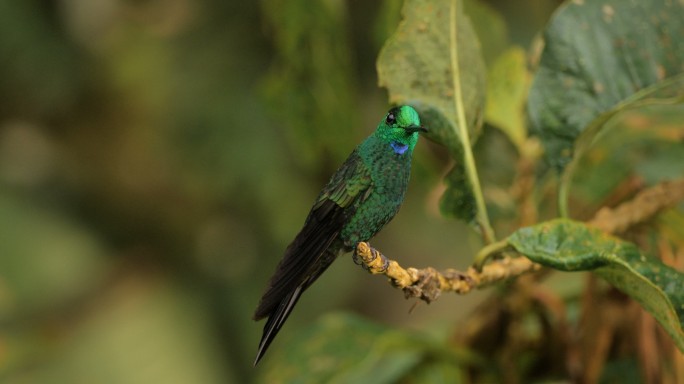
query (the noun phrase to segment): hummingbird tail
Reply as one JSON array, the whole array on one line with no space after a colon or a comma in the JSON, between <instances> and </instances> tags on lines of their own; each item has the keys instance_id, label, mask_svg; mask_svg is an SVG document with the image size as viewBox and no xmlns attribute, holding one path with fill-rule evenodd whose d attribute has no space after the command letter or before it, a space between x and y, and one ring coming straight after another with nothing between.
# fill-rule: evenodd
<instances>
[{"instance_id":1,"label":"hummingbird tail","mask_svg":"<svg viewBox=\"0 0 684 384\"><path fill-rule=\"evenodd\" d=\"M324 272L335 259L343 244L338 238L349 213L331 200L325 200L315 206L310 213L303 228L286 250L284 255L269 283L268 287L261 299L253 316L254 320L258 320L268 317L259 347L255 364L259 361L286 320L303 292Z\"/></svg>"},{"instance_id":2,"label":"hummingbird tail","mask_svg":"<svg viewBox=\"0 0 684 384\"><path fill-rule=\"evenodd\" d=\"M276 311L269 316L264 328L262 337L258 349L254 364L256 366L267 350L273 340L286 320L303 292L305 287L300 285L283 299L281 302Z\"/></svg>"},{"instance_id":3,"label":"hummingbird tail","mask_svg":"<svg viewBox=\"0 0 684 384\"><path fill-rule=\"evenodd\" d=\"M284 291L278 291L281 295L281 299L275 305L271 305L272 301L266 300L262 301L254 316L255 320L268 316L268 319L264 327L256 358L254 364L256 366L287 319L302 294L333 262L336 259L338 251L341 245L336 245L324 251L321 257L314 263L315 269L309 270L308 275L298 286L288 292Z\"/></svg>"}]
</instances>

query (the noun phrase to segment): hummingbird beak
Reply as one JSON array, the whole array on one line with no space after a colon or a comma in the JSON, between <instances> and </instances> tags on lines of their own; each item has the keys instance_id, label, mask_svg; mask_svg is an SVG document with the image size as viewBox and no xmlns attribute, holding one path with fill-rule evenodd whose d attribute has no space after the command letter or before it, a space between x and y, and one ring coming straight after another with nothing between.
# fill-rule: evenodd
<instances>
[{"instance_id":1,"label":"hummingbird beak","mask_svg":"<svg viewBox=\"0 0 684 384\"><path fill-rule=\"evenodd\" d=\"M427 128L423 127L424 126L410 125L412 126L404 127L404 129L405 131L411 134L411 133L418 132L428 132Z\"/></svg>"}]
</instances>

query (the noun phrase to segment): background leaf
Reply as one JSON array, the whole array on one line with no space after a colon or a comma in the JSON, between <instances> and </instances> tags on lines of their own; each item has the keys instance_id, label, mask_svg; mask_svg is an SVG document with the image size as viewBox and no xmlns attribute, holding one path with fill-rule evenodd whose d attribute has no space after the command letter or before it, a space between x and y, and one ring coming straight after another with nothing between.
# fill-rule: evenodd
<instances>
[{"instance_id":1,"label":"background leaf","mask_svg":"<svg viewBox=\"0 0 684 384\"><path fill-rule=\"evenodd\" d=\"M506 22L501 14L488 3L478 0L464 0L463 5L464 11L470 21L480 43L482 54L484 61L488 66L497 59L500 54L504 51L509 44L509 32Z\"/></svg>"},{"instance_id":2,"label":"background leaf","mask_svg":"<svg viewBox=\"0 0 684 384\"><path fill-rule=\"evenodd\" d=\"M646 256L633 244L626 242L580 223L564 219L559 219L530 227L521 228L510 236L508 241L516 250L533 261L552 268L568 272L591 270L598 275L637 301L658 320L675 342L680 350L684 351L684 274L664 264L658 259Z\"/></svg>"},{"instance_id":3,"label":"background leaf","mask_svg":"<svg viewBox=\"0 0 684 384\"><path fill-rule=\"evenodd\" d=\"M378 58L377 67L380 85L388 88L391 103L412 104L420 113L422 122L430 131L427 136L434 141L445 146L456 161L461 163L463 155L462 141L457 132L457 113L454 101L455 92L449 51L453 41L450 37L450 2L429 0L407 0L402 11L403 19L396 31L384 46ZM457 18L457 44L463 100L469 135L473 143L479 133L484 108L485 68L476 34L469 20L459 7ZM457 196L472 202L474 198L468 184L459 182L465 179L462 166L456 166L451 172L448 188L458 188L458 191L444 193L444 197L449 200ZM471 221L475 214L471 209L444 212ZM474 202L462 204L448 201L441 204L443 208L450 209L475 206Z\"/></svg>"},{"instance_id":4,"label":"background leaf","mask_svg":"<svg viewBox=\"0 0 684 384\"><path fill-rule=\"evenodd\" d=\"M337 313L328 315L320 319L315 325L291 338L286 349L273 350L280 358L271 360L259 381L267 383L289 383L306 378L306 382L378 384L385 383L395 383L402 380L418 380L423 383L461 382L462 376L459 364L474 364L478 361L474 356L450 349L426 336L396 330L387 326L373 323L353 315Z\"/></svg>"},{"instance_id":5,"label":"background leaf","mask_svg":"<svg viewBox=\"0 0 684 384\"><path fill-rule=\"evenodd\" d=\"M520 150L527 135L527 130L525 118L525 107L530 81L530 77L527 70L526 53L522 48L515 46L510 48L498 57L488 72L487 102L485 112L485 121L501 129L516 146Z\"/></svg>"},{"instance_id":6,"label":"background leaf","mask_svg":"<svg viewBox=\"0 0 684 384\"><path fill-rule=\"evenodd\" d=\"M637 1L610 0L606 1L588 0L580 2L568 2L556 12L544 34L545 47L530 92L528 106L531 128L542 140L549 163L558 169L563 169L573 156L577 139L595 119L599 119L585 141L591 142L613 114L645 98L669 97L675 94L682 95L684 80L681 76L684 61L684 3L663 0Z\"/></svg>"},{"instance_id":7,"label":"background leaf","mask_svg":"<svg viewBox=\"0 0 684 384\"><path fill-rule=\"evenodd\" d=\"M2 75L0 82L0 97L3 101L0 106L0 113L13 113L32 117L49 115L51 113L63 113L71 108L81 94L85 78L83 62L79 60L76 45L63 39L64 33L53 19L42 13L38 2L27 1L15 4L4 2L0 3L0 57L0 71Z\"/></svg>"},{"instance_id":8,"label":"background leaf","mask_svg":"<svg viewBox=\"0 0 684 384\"><path fill-rule=\"evenodd\" d=\"M357 85L353 70L351 48L346 28L347 22L347 13L341 1L319 1L298 0L294 1L270 1L261 3L274 41L277 55L268 75L262 83L262 89L270 105L287 128L285 132L291 146L297 150L298 158L305 166L311 167L319 163L326 153L332 153L335 164L344 159L359 140L348 134L349 130L360 125L359 115L355 113L340 113L340 111L353 111L357 109L354 97ZM384 114L382 110L377 117L378 123Z\"/></svg>"},{"instance_id":9,"label":"background leaf","mask_svg":"<svg viewBox=\"0 0 684 384\"><path fill-rule=\"evenodd\" d=\"M63 213L49 208L36 205L30 205L24 200L6 193L0 193L0 231L3 235L0 244L0 254L7 256L0 258L0 323L7 321L18 314L25 316L32 313L39 313L48 309L56 303L66 303L82 300L89 291L102 284L106 277L108 261L105 257L105 248L88 230L74 220L70 221Z\"/></svg>"}]
</instances>

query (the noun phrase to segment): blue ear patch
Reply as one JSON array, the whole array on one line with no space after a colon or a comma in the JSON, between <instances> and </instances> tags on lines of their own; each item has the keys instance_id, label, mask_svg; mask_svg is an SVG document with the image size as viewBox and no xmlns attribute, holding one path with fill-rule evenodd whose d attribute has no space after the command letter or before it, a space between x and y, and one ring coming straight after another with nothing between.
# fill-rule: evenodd
<instances>
[{"instance_id":1,"label":"blue ear patch","mask_svg":"<svg viewBox=\"0 0 684 384\"><path fill-rule=\"evenodd\" d=\"M393 149L395 153L400 154L404 154L407 150L409 146L404 144L399 143L395 141L394 141L390 144Z\"/></svg>"}]
</instances>

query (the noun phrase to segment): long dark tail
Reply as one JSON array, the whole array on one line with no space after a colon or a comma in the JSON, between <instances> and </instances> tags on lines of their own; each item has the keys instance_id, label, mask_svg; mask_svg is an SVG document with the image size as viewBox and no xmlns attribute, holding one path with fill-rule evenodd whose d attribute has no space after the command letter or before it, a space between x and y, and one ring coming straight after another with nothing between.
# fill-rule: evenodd
<instances>
[{"instance_id":1,"label":"long dark tail","mask_svg":"<svg viewBox=\"0 0 684 384\"><path fill-rule=\"evenodd\" d=\"M269 316L264 328L262 336L254 363L255 367L256 366L266 351L288 317L301 295L305 288L303 286L299 286L288 295L284 299L277 308L276 311Z\"/></svg>"},{"instance_id":2,"label":"long dark tail","mask_svg":"<svg viewBox=\"0 0 684 384\"><path fill-rule=\"evenodd\" d=\"M267 291L262 298L254 315L255 321L268 316L259 346L254 365L258 363L285 322L302 294L334 261L340 248L336 243L332 245L328 242L319 245L315 251L303 246L307 252L293 255L292 251L300 250L296 239L286 252L286 257L280 263ZM314 254L318 256L312 259L301 256Z\"/></svg>"},{"instance_id":3,"label":"long dark tail","mask_svg":"<svg viewBox=\"0 0 684 384\"><path fill-rule=\"evenodd\" d=\"M337 239L346 216L343 210L332 201L326 200L316 206L308 216L303 228L287 249L284 256L271 279L268 288L262 297L254 315L255 320L268 317L255 361L255 366L267 349L288 317L301 295L332 263L343 246L342 242Z\"/></svg>"}]
</instances>

